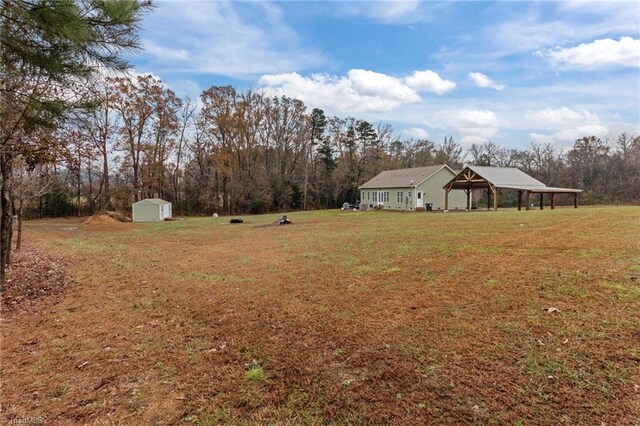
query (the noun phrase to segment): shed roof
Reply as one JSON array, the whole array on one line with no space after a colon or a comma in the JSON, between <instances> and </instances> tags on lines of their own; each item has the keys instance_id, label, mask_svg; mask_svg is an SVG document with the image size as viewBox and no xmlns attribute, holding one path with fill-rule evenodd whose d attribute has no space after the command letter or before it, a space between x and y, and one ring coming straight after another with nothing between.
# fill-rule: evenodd
<instances>
[{"instance_id":1,"label":"shed roof","mask_svg":"<svg viewBox=\"0 0 640 426\"><path fill-rule=\"evenodd\" d=\"M433 166L428 166L412 168L392 170L385 171L379 174L359 187L361 189L388 188L399 188L417 186L432 176L440 170L445 168L456 174L448 165L435 165Z\"/></svg>"},{"instance_id":2,"label":"shed roof","mask_svg":"<svg viewBox=\"0 0 640 426\"><path fill-rule=\"evenodd\" d=\"M171 204L170 202L157 198L149 198L147 199L141 200L135 203L132 204L135 204L133 205L142 203L147 204L151 203L160 205L164 205Z\"/></svg>"}]
</instances>

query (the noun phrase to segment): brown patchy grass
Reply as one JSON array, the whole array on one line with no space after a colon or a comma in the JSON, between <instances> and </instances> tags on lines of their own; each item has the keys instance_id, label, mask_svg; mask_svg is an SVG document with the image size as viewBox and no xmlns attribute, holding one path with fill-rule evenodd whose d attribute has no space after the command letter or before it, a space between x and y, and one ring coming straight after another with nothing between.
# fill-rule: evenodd
<instances>
[{"instance_id":1,"label":"brown patchy grass","mask_svg":"<svg viewBox=\"0 0 640 426\"><path fill-rule=\"evenodd\" d=\"M263 226L275 220L275 215L248 217L243 225L228 225L226 219L205 218L154 224L85 225L75 220L37 221L24 224L27 243L65 259L69 281L62 295L2 313L2 414L5 419L43 416L51 424L472 424L638 424L640 417L640 214L638 207L566 209L547 211L449 214L370 212L321 212L290 214L294 226Z\"/></svg>"}]
</instances>

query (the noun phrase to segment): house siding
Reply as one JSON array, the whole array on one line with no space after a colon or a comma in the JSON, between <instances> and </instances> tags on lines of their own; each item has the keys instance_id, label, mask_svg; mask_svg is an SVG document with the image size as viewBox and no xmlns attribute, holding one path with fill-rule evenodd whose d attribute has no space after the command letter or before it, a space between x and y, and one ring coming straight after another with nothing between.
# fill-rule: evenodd
<instances>
[{"instance_id":1,"label":"house siding","mask_svg":"<svg viewBox=\"0 0 640 426\"><path fill-rule=\"evenodd\" d=\"M433 175L426 181L416 188L424 191L424 203L433 203L433 210L445 210L445 191L443 188L456 174L447 169L442 169ZM449 208L450 210L466 208L466 194L461 190L450 191L449 198Z\"/></svg>"},{"instance_id":2,"label":"house siding","mask_svg":"<svg viewBox=\"0 0 640 426\"><path fill-rule=\"evenodd\" d=\"M369 188L361 190L361 202L373 207L380 203L378 196L379 193L388 193L388 201L385 199L382 203L383 209L402 210L414 211L416 207L416 191L423 191L423 208L429 203L433 204L433 210L444 210L445 196L443 186L456 175L447 168L443 168L435 173L424 182L418 185L414 188L408 187L386 188ZM449 198L449 209L466 209L466 194L462 191L451 191ZM399 202L398 193L402 194L402 202Z\"/></svg>"}]
</instances>

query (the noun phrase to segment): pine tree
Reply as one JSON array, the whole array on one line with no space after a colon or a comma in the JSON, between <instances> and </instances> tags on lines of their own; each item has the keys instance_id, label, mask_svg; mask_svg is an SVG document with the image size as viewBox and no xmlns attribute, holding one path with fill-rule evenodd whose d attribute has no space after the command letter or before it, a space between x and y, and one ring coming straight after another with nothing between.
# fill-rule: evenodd
<instances>
[{"instance_id":1,"label":"pine tree","mask_svg":"<svg viewBox=\"0 0 640 426\"><path fill-rule=\"evenodd\" d=\"M31 166L42 161L41 156L55 148L44 144L27 144L25 136L44 128L54 128L74 109L86 109L96 105L87 95L86 82L101 71L127 69L127 62L121 57L123 53L139 47L137 32L141 16L152 7L150 0L3 0L0 9L0 43L1 57L0 80L0 213L0 292L3 288L5 267L11 246L11 188L10 179L13 161L20 156Z\"/></svg>"}]
</instances>

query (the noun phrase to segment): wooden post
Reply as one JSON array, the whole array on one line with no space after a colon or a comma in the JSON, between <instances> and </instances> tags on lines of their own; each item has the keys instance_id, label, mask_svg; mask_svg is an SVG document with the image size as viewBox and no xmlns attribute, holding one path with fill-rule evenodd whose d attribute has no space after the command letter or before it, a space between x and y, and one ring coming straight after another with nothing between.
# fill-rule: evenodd
<instances>
[{"instance_id":1,"label":"wooden post","mask_svg":"<svg viewBox=\"0 0 640 426\"><path fill-rule=\"evenodd\" d=\"M471 210L471 198L470 196L471 192L471 188L470 190L469 188L465 190L467 197L467 210Z\"/></svg>"},{"instance_id":2,"label":"wooden post","mask_svg":"<svg viewBox=\"0 0 640 426\"><path fill-rule=\"evenodd\" d=\"M530 205L531 205L530 201L530 197L531 193L528 191L526 191L525 201L526 203L526 207L525 207L527 211L530 210Z\"/></svg>"},{"instance_id":3,"label":"wooden post","mask_svg":"<svg viewBox=\"0 0 640 426\"><path fill-rule=\"evenodd\" d=\"M521 211L522 197L523 192L524 191L520 190L518 192L518 211Z\"/></svg>"},{"instance_id":4,"label":"wooden post","mask_svg":"<svg viewBox=\"0 0 640 426\"><path fill-rule=\"evenodd\" d=\"M543 210L544 208L544 193L540 193L540 210Z\"/></svg>"},{"instance_id":5,"label":"wooden post","mask_svg":"<svg viewBox=\"0 0 640 426\"><path fill-rule=\"evenodd\" d=\"M555 209L555 201L556 195L557 194L553 193L551 195L551 209Z\"/></svg>"},{"instance_id":6,"label":"wooden post","mask_svg":"<svg viewBox=\"0 0 640 426\"><path fill-rule=\"evenodd\" d=\"M448 210L448 199L449 193L451 189L451 188L449 185L445 190L445 207L444 211L447 212Z\"/></svg>"},{"instance_id":7,"label":"wooden post","mask_svg":"<svg viewBox=\"0 0 640 426\"><path fill-rule=\"evenodd\" d=\"M497 188L493 187L492 186L493 198L493 203L494 211L497 211L497 200L498 196L497 192Z\"/></svg>"},{"instance_id":8,"label":"wooden post","mask_svg":"<svg viewBox=\"0 0 640 426\"><path fill-rule=\"evenodd\" d=\"M578 209L578 193L575 193L573 194L574 198L574 208Z\"/></svg>"},{"instance_id":9,"label":"wooden post","mask_svg":"<svg viewBox=\"0 0 640 426\"><path fill-rule=\"evenodd\" d=\"M487 210L491 210L490 209L491 193L490 188L489 186L487 189Z\"/></svg>"}]
</instances>

